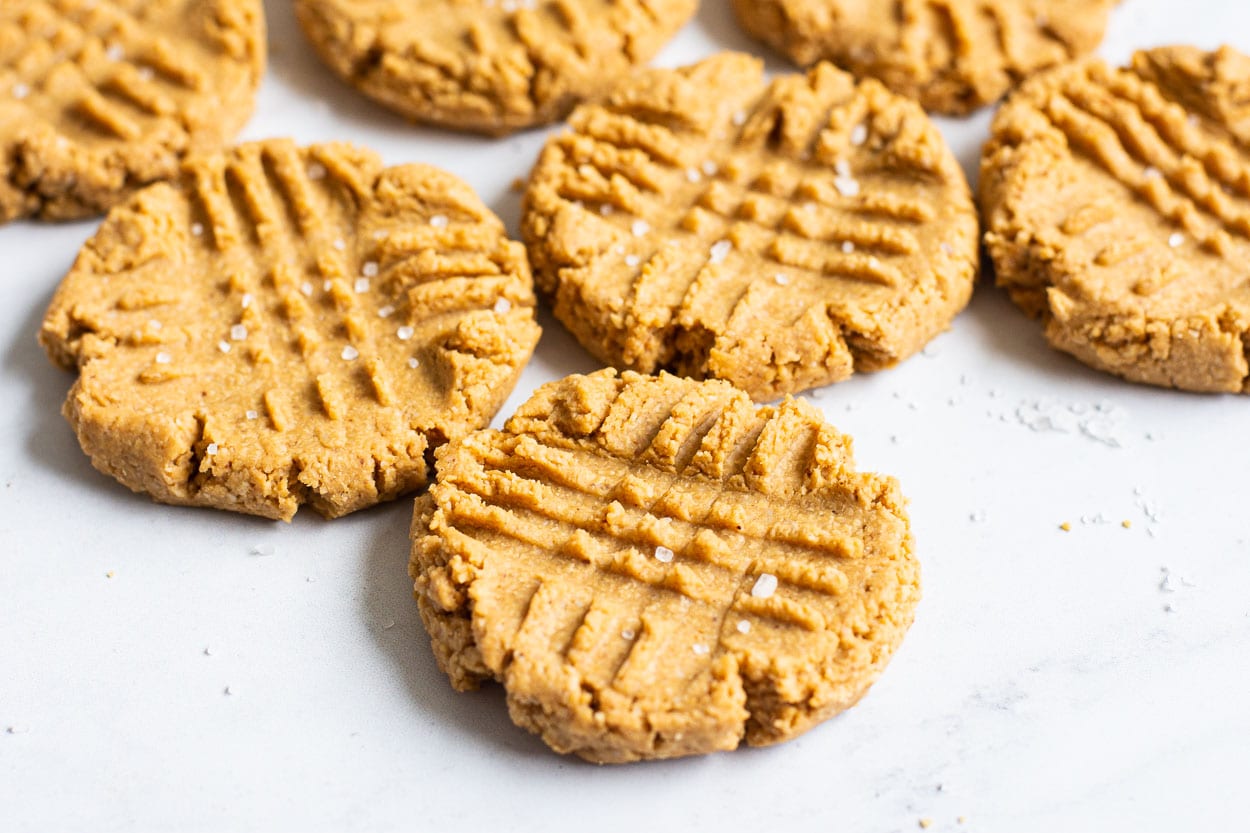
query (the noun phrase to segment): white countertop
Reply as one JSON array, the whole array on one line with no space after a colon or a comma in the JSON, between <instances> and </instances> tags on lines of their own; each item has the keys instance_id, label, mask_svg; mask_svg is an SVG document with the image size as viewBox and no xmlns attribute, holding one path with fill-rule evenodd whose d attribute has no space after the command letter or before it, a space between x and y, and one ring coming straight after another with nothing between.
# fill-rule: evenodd
<instances>
[{"instance_id":1,"label":"white countertop","mask_svg":"<svg viewBox=\"0 0 1250 833\"><path fill-rule=\"evenodd\" d=\"M405 574L410 500L328 523L305 511L290 526L220 513L158 506L93 471L58 410L72 378L48 363L33 336L54 287L95 223L51 227L22 223L0 229L0 823L3 830L482 830L530 831L689 829L914 830L926 818L934 831L1234 831L1250 829L1240 796L1250 771L1250 526L1247 521L1250 399L1191 395L1127 385L1047 349L1038 329L987 283L948 333L902 367L813 393L834 424L854 435L861 466L897 475L909 497L926 592L915 625L882 679L859 706L788 745L672 762L604 769L557 756L508 721L499 689L456 695L435 666ZM375 147L389 162L428 161L466 178L515 230L520 201L509 183L526 174L544 132L493 141L412 127L346 90L311 57L284 0L270 0L272 65L246 138L350 139ZM1173 42L1250 47L1250 6L1239 0L1123 0L1102 52L1120 62L1136 47ZM658 61L677 65L724 48L752 48L731 20L726 0L704 0L704 9ZM545 335L505 414L544 381L597 366L548 316ZM965 167L974 168L989 115L943 124Z\"/></svg>"}]
</instances>

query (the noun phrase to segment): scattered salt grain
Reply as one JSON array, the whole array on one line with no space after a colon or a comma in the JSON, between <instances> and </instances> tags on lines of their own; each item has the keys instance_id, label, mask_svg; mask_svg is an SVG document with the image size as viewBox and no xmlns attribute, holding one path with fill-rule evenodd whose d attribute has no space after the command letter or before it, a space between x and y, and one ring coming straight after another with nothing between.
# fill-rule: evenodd
<instances>
[{"instance_id":1,"label":"scattered salt grain","mask_svg":"<svg viewBox=\"0 0 1250 833\"><path fill-rule=\"evenodd\" d=\"M245 413L245 418L250 421L255 421L258 417L258 412L255 410L247 410Z\"/></svg>"},{"instance_id":2,"label":"scattered salt grain","mask_svg":"<svg viewBox=\"0 0 1250 833\"><path fill-rule=\"evenodd\" d=\"M674 552L669 548L662 546L656 546L654 553L655 558L662 563L672 563L674 556Z\"/></svg>"},{"instance_id":3,"label":"scattered salt grain","mask_svg":"<svg viewBox=\"0 0 1250 833\"><path fill-rule=\"evenodd\" d=\"M360 294L368 292L370 287L370 282L368 278L357 278L354 284L355 293Z\"/></svg>"},{"instance_id":4,"label":"scattered salt grain","mask_svg":"<svg viewBox=\"0 0 1250 833\"><path fill-rule=\"evenodd\" d=\"M835 187L843 197L856 197L860 192L860 185L858 181L852 177L842 176L837 176L834 181Z\"/></svg>"},{"instance_id":5,"label":"scattered salt grain","mask_svg":"<svg viewBox=\"0 0 1250 833\"><path fill-rule=\"evenodd\" d=\"M244 293L241 298L241 305L242 309L248 309L251 305L253 300L253 296L249 293Z\"/></svg>"},{"instance_id":6,"label":"scattered salt grain","mask_svg":"<svg viewBox=\"0 0 1250 833\"><path fill-rule=\"evenodd\" d=\"M694 644L692 647L692 652L699 656L705 656L709 654L710 650L708 646L703 644Z\"/></svg>"},{"instance_id":7,"label":"scattered salt grain","mask_svg":"<svg viewBox=\"0 0 1250 833\"><path fill-rule=\"evenodd\" d=\"M751 631L751 623L746 620L740 620L737 624L736 628L739 633L746 634Z\"/></svg>"},{"instance_id":8,"label":"scattered salt grain","mask_svg":"<svg viewBox=\"0 0 1250 833\"><path fill-rule=\"evenodd\" d=\"M235 341L241 341L246 339L248 335L248 331L245 325L241 324L236 324L231 327L230 334L230 338Z\"/></svg>"},{"instance_id":9,"label":"scattered salt grain","mask_svg":"<svg viewBox=\"0 0 1250 833\"><path fill-rule=\"evenodd\" d=\"M204 226L200 223L195 223L191 225L190 230L192 235L198 237L202 235L204 231Z\"/></svg>"},{"instance_id":10,"label":"scattered salt grain","mask_svg":"<svg viewBox=\"0 0 1250 833\"><path fill-rule=\"evenodd\" d=\"M447 227L449 223L449 220L447 216L440 214L430 216L429 222L430 226L438 229L442 229Z\"/></svg>"},{"instance_id":11,"label":"scattered salt grain","mask_svg":"<svg viewBox=\"0 0 1250 833\"><path fill-rule=\"evenodd\" d=\"M701 179L701 173L697 168L691 167L686 170L685 175L688 182L693 183L698 183Z\"/></svg>"},{"instance_id":12,"label":"scattered salt grain","mask_svg":"<svg viewBox=\"0 0 1250 833\"><path fill-rule=\"evenodd\" d=\"M606 203L600 205L598 210L601 216L608 216L614 213L615 208L611 205Z\"/></svg>"},{"instance_id":13,"label":"scattered salt grain","mask_svg":"<svg viewBox=\"0 0 1250 833\"><path fill-rule=\"evenodd\" d=\"M624 260L625 264L631 268L636 267L641 263L641 258L635 254L628 254Z\"/></svg>"},{"instance_id":14,"label":"scattered salt grain","mask_svg":"<svg viewBox=\"0 0 1250 833\"><path fill-rule=\"evenodd\" d=\"M359 352L355 347L348 345L343 348L341 354L341 358L346 361L353 361L359 357Z\"/></svg>"},{"instance_id":15,"label":"scattered salt grain","mask_svg":"<svg viewBox=\"0 0 1250 833\"><path fill-rule=\"evenodd\" d=\"M405 325L398 328L396 335L402 341L406 341L412 338L415 332L414 327Z\"/></svg>"},{"instance_id":16,"label":"scattered salt grain","mask_svg":"<svg viewBox=\"0 0 1250 833\"><path fill-rule=\"evenodd\" d=\"M172 359L171 355L166 352L158 352L155 357L155 362L162 365L171 363Z\"/></svg>"},{"instance_id":17,"label":"scattered salt grain","mask_svg":"<svg viewBox=\"0 0 1250 833\"><path fill-rule=\"evenodd\" d=\"M116 44L112 44L107 47L105 54L110 61L117 62L122 61L125 56L125 49L120 45Z\"/></svg>"},{"instance_id":18,"label":"scattered salt grain","mask_svg":"<svg viewBox=\"0 0 1250 833\"><path fill-rule=\"evenodd\" d=\"M763 573L757 579L752 588L751 593L753 597L765 599L770 597L776 592L778 585L778 580L776 576L768 573Z\"/></svg>"},{"instance_id":19,"label":"scattered salt grain","mask_svg":"<svg viewBox=\"0 0 1250 833\"><path fill-rule=\"evenodd\" d=\"M853 128L850 134L849 141L852 146L862 146L867 140L869 131L866 124L860 123Z\"/></svg>"},{"instance_id":20,"label":"scattered salt grain","mask_svg":"<svg viewBox=\"0 0 1250 833\"><path fill-rule=\"evenodd\" d=\"M411 357L407 360L407 364L410 369L414 369L419 368L420 364L419 360L413 357Z\"/></svg>"},{"instance_id":21,"label":"scattered salt grain","mask_svg":"<svg viewBox=\"0 0 1250 833\"><path fill-rule=\"evenodd\" d=\"M640 237L645 235L650 232L651 228L650 224L644 220L640 219L635 219L631 226L631 230L634 236Z\"/></svg>"},{"instance_id":22,"label":"scattered salt grain","mask_svg":"<svg viewBox=\"0 0 1250 833\"><path fill-rule=\"evenodd\" d=\"M715 177L719 171L719 166L715 161L707 160L702 163L701 168L703 174L709 177Z\"/></svg>"},{"instance_id":23,"label":"scattered salt grain","mask_svg":"<svg viewBox=\"0 0 1250 833\"><path fill-rule=\"evenodd\" d=\"M732 116L731 121L736 126L743 126L747 120L747 113L742 110L737 110Z\"/></svg>"},{"instance_id":24,"label":"scattered salt grain","mask_svg":"<svg viewBox=\"0 0 1250 833\"><path fill-rule=\"evenodd\" d=\"M332 244L333 248L339 251L345 251L346 247L345 241L341 239L336 239Z\"/></svg>"},{"instance_id":25,"label":"scattered salt grain","mask_svg":"<svg viewBox=\"0 0 1250 833\"><path fill-rule=\"evenodd\" d=\"M499 298L492 307L494 313L500 315L507 314L512 308L512 302L506 298Z\"/></svg>"},{"instance_id":26,"label":"scattered salt grain","mask_svg":"<svg viewBox=\"0 0 1250 833\"><path fill-rule=\"evenodd\" d=\"M788 285L790 282L790 278L787 274L779 273L774 276L774 280L777 285L784 286Z\"/></svg>"},{"instance_id":27,"label":"scattered salt grain","mask_svg":"<svg viewBox=\"0 0 1250 833\"><path fill-rule=\"evenodd\" d=\"M224 354L228 354L231 350L231 344L227 341L223 340L218 343L218 349Z\"/></svg>"},{"instance_id":28,"label":"scattered salt grain","mask_svg":"<svg viewBox=\"0 0 1250 833\"><path fill-rule=\"evenodd\" d=\"M205 451L208 456L212 456L217 454L219 450L219 445L213 441L206 446Z\"/></svg>"},{"instance_id":29,"label":"scattered salt grain","mask_svg":"<svg viewBox=\"0 0 1250 833\"><path fill-rule=\"evenodd\" d=\"M378 311L378 316L381 318L387 318L395 312L394 307L390 305L386 305L379 308Z\"/></svg>"},{"instance_id":30,"label":"scattered salt grain","mask_svg":"<svg viewBox=\"0 0 1250 833\"><path fill-rule=\"evenodd\" d=\"M313 293L314 289L312 283L308 281L305 281L301 284L300 289L301 293L307 297L311 297Z\"/></svg>"},{"instance_id":31,"label":"scattered salt grain","mask_svg":"<svg viewBox=\"0 0 1250 833\"><path fill-rule=\"evenodd\" d=\"M626 640L632 640L635 636L635 632L631 629L623 629L621 632L621 637Z\"/></svg>"},{"instance_id":32,"label":"scattered salt grain","mask_svg":"<svg viewBox=\"0 0 1250 833\"><path fill-rule=\"evenodd\" d=\"M367 278L371 278L377 276L379 269L379 264L374 261L366 261L362 267L362 275Z\"/></svg>"},{"instance_id":33,"label":"scattered salt grain","mask_svg":"<svg viewBox=\"0 0 1250 833\"><path fill-rule=\"evenodd\" d=\"M841 249L843 253L848 254L852 254L855 250L855 244L851 241L844 241L841 245Z\"/></svg>"},{"instance_id":34,"label":"scattered salt grain","mask_svg":"<svg viewBox=\"0 0 1250 833\"><path fill-rule=\"evenodd\" d=\"M307 170L307 175L310 180L316 181L325 178L327 170L322 164L314 162L308 165Z\"/></svg>"},{"instance_id":35,"label":"scattered salt grain","mask_svg":"<svg viewBox=\"0 0 1250 833\"><path fill-rule=\"evenodd\" d=\"M733 248L733 244L727 240L720 240L712 245L710 252L710 264L719 264L725 261Z\"/></svg>"},{"instance_id":36,"label":"scattered salt grain","mask_svg":"<svg viewBox=\"0 0 1250 833\"><path fill-rule=\"evenodd\" d=\"M1177 248L1183 245L1185 239L1183 234L1179 232L1175 232L1168 237L1168 246L1172 248Z\"/></svg>"},{"instance_id":37,"label":"scattered salt grain","mask_svg":"<svg viewBox=\"0 0 1250 833\"><path fill-rule=\"evenodd\" d=\"M1162 173L1157 167L1149 166L1143 170L1143 178L1148 180L1157 179L1162 177Z\"/></svg>"},{"instance_id":38,"label":"scattered salt grain","mask_svg":"<svg viewBox=\"0 0 1250 833\"><path fill-rule=\"evenodd\" d=\"M29 95L30 89L28 85L19 82L13 85L11 89L11 93L14 98L20 100L24 99Z\"/></svg>"}]
</instances>

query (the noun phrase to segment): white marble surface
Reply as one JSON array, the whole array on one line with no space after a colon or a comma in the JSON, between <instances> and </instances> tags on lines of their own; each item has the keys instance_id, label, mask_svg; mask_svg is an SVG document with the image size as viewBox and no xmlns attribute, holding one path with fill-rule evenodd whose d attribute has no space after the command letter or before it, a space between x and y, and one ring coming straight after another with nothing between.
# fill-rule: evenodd
<instances>
[{"instance_id":1,"label":"white marble surface","mask_svg":"<svg viewBox=\"0 0 1250 833\"><path fill-rule=\"evenodd\" d=\"M898 369L822 391L816 400L839 427L854 433L862 465L898 475L910 496L926 592L914 629L882 680L857 708L783 747L650 765L603 769L556 757L508 721L499 691L457 696L438 672L414 611L405 572L408 500L328 524L304 512L291 526L152 504L93 472L57 411L71 378L47 364L33 337L49 295L93 223L55 227L20 224L0 229L0 755L0 830L499 830L776 829L879 831L919 829L985 831L1233 831L1250 829L1240 793L1250 772L1250 557L1246 516L1249 400L1133 388L1048 351L1036 329L987 284L948 334ZM291 134L302 140L349 138L375 146L391 161L433 161L468 179L515 228L518 200L508 183L525 174L543 133L492 141L412 128L345 91L309 57L283 0L271 0L273 62L248 137ZM1135 47L1175 41L1250 46L1250 7L1239 0L1123 0L1103 52L1120 61ZM727 47L747 47L720 0L705 0L703 10L660 60L673 65ZM508 411L542 381L595 366L551 321ZM989 116L944 125L966 166L974 165Z\"/></svg>"}]
</instances>

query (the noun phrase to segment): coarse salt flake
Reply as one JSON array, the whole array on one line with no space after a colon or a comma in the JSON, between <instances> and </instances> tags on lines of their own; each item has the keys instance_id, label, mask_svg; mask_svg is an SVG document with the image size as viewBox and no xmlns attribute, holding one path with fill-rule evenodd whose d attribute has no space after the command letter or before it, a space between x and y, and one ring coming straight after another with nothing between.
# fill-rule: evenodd
<instances>
[{"instance_id":1,"label":"coarse salt flake","mask_svg":"<svg viewBox=\"0 0 1250 833\"><path fill-rule=\"evenodd\" d=\"M743 126L747 120L747 113L742 110L737 110L732 117L732 123L736 126Z\"/></svg>"},{"instance_id":2,"label":"coarse salt flake","mask_svg":"<svg viewBox=\"0 0 1250 833\"><path fill-rule=\"evenodd\" d=\"M841 251L846 254L850 254L854 252L856 247L853 241L844 241L841 245Z\"/></svg>"},{"instance_id":3,"label":"coarse salt flake","mask_svg":"<svg viewBox=\"0 0 1250 833\"><path fill-rule=\"evenodd\" d=\"M493 307L494 313L501 315L508 313L512 308L512 302L506 298L499 298L495 303Z\"/></svg>"},{"instance_id":4,"label":"coarse salt flake","mask_svg":"<svg viewBox=\"0 0 1250 833\"><path fill-rule=\"evenodd\" d=\"M740 620L737 624L736 628L739 633L746 634L751 631L751 623L746 620Z\"/></svg>"},{"instance_id":5,"label":"coarse salt flake","mask_svg":"<svg viewBox=\"0 0 1250 833\"><path fill-rule=\"evenodd\" d=\"M633 235L641 237L650 232L651 228L650 224L646 221L641 219L637 219L632 222L631 229Z\"/></svg>"},{"instance_id":6,"label":"coarse salt flake","mask_svg":"<svg viewBox=\"0 0 1250 833\"><path fill-rule=\"evenodd\" d=\"M685 170L685 175L688 182L693 183L698 183L702 178L699 169L692 167Z\"/></svg>"},{"instance_id":7,"label":"coarse salt flake","mask_svg":"<svg viewBox=\"0 0 1250 833\"><path fill-rule=\"evenodd\" d=\"M207 444L205 451L207 455L212 456L217 454L219 450L219 445L214 442Z\"/></svg>"},{"instance_id":8,"label":"coarse salt flake","mask_svg":"<svg viewBox=\"0 0 1250 833\"><path fill-rule=\"evenodd\" d=\"M442 229L447 227L449 223L449 218L445 215L437 214L430 217L429 222L430 226L438 229Z\"/></svg>"},{"instance_id":9,"label":"coarse salt flake","mask_svg":"<svg viewBox=\"0 0 1250 833\"><path fill-rule=\"evenodd\" d=\"M378 313L379 317L383 318L387 318L394 313L395 309L392 305L386 305L378 309Z\"/></svg>"},{"instance_id":10,"label":"coarse salt flake","mask_svg":"<svg viewBox=\"0 0 1250 833\"><path fill-rule=\"evenodd\" d=\"M768 573L763 573L758 577L751 590L751 595L756 598L766 599L770 597L776 592L778 585L778 580L775 575Z\"/></svg>"},{"instance_id":11,"label":"coarse salt flake","mask_svg":"<svg viewBox=\"0 0 1250 833\"><path fill-rule=\"evenodd\" d=\"M224 354L228 354L231 350L231 346L229 342L225 340L221 340L218 345L218 349Z\"/></svg>"},{"instance_id":12,"label":"coarse salt flake","mask_svg":"<svg viewBox=\"0 0 1250 833\"><path fill-rule=\"evenodd\" d=\"M834 165L834 169L837 175L841 177L851 177L852 174L850 165L848 161L844 159L838 159Z\"/></svg>"},{"instance_id":13,"label":"coarse salt flake","mask_svg":"<svg viewBox=\"0 0 1250 833\"><path fill-rule=\"evenodd\" d=\"M359 294L368 292L370 287L370 282L368 278L362 278L364 277L356 279L354 286L355 292Z\"/></svg>"},{"instance_id":14,"label":"coarse salt flake","mask_svg":"<svg viewBox=\"0 0 1250 833\"><path fill-rule=\"evenodd\" d=\"M694 644L692 647L692 652L699 656L704 656L709 654L710 650L708 646L704 644Z\"/></svg>"},{"instance_id":15,"label":"coarse salt flake","mask_svg":"<svg viewBox=\"0 0 1250 833\"><path fill-rule=\"evenodd\" d=\"M11 89L11 93L14 98L20 100L26 98L30 92L29 86L20 82L13 85Z\"/></svg>"},{"instance_id":16,"label":"coarse salt flake","mask_svg":"<svg viewBox=\"0 0 1250 833\"><path fill-rule=\"evenodd\" d=\"M779 273L774 276L774 280L777 285L784 286L790 284L790 278L787 274Z\"/></svg>"},{"instance_id":17,"label":"coarse salt flake","mask_svg":"<svg viewBox=\"0 0 1250 833\"><path fill-rule=\"evenodd\" d=\"M411 326L406 325L398 328L396 335L402 341L406 341L412 338L416 330Z\"/></svg>"},{"instance_id":18,"label":"coarse salt flake","mask_svg":"<svg viewBox=\"0 0 1250 833\"><path fill-rule=\"evenodd\" d=\"M115 44L110 44L106 50L106 55L109 60L116 62L123 60L125 56L125 50L121 45Z\"/></svg>"},{"instance_id":19,"label":"coarse salt flake","mask_svg":"<svg viewBox=\"0 0 1250 833\"><path fill-rule=\"evenodd\" d=\"M608 216L614 213L615 208L611 205L606 203L600 205L598 210L601 216Z\"/></svg>"},{"instance_id":20,"label":"coarse salt flake","mask_svg":"<svg viewBox=\"0 0 1250 833\"><path fill-rule=\"evenodd\" d=\"M635 636L635 632L631 629L626 628L621 631L621 637L626 640L632 640Z\"/></svg>"},{"instance_id":21,"label":"coarse salt flake","mask_svg":"<svg viewBox=\"0 0 1250 833\"><path fill-rule=\"evenodd\" d=\"M235 341L241 341L246 339L248 335L248 331L246 326L242 324L236 324L231 327L230 332L230 338Z\"/></svg>"},{"instance_id":22,"label":"coarse salt flake","mask_svg":"<svg viewBox=\"0 0 1250 833\"><path fill-rule=\"evenodd\" d=\"M379 271L379 264L375 261L366 261L362 266L362 275L367 278L375 277Z\"/></svg>"},{"instance_id":23,"label":"coarse salt flake","mask_svg":"<svg viewBox=\"0 0 1250 833\"><path fill-rule=\"evenodd\" d=\"M251 306L253 299L252 295L249 293L244 293L241 298L241 306L243 309L247 309Z\"/></svg>"},{"instance_id":24,"label":"coarse salt flake","mask_svg":"<svg viewBox=\"0 0 1250 833\"><path fill-rule=\"evenodd\" d=\"M345 241L340 238L335 240L332 244L333 248L341 252L346 250L346 245Z\"/></svg>"},{"instance_id":25,"label":"coarse salt flake","mask_svg":"<svg viewBox=\"0 0 1250 833\"><path fill-rule=\"evenodd\" d=\"M857 179L847 176L837 176L834 181L835 187L843 197L852 197L857 196L860 192L860 185Z\"/></svg>"},{"instance_id":26,"label":"coarse salt flake","mask_svg":"<svg viewBox=\"0 0 1250 833\"><path fill-rule=\"evenodd\" d=\"M202 235L204 231L204 226L200 223L196 222L191 225L190 230L192 235L198 237Z\"/></svg>"},{"instance_id":27,"label":"coarse salt flake","mask_svg":"<svg viewBox=\"0 0 1250 833\"><path fill-rule=\"evenodd\" d=\"M312 296L314 289L312 283L308 281L303 281L300 287L301 293L308 297Z\"/></svg>"},{"instance_id":28,"label":"coarse salt flake","mask_svg":"<svg viewBox=\"0 0 1250 833\"><path fill-rule=\"evenodd\" d=\"M862 146L867 140L869 133L868 128L866 124L860 123L855 126L851 131L849 139L852 146Z\"/></svg>"},{"instance_id":29,"label":"coarse salt flake","mask_svg":"<svg viewBox=\"0 0 1250 833\"><path fill-rule=\"evenodd\" d=\"M733 248L733 244L727 240L720 240L712 245L710 252L710 262L713 264L718 264L725 261Z\"/></svg>"},{"instance_id":30,"label":"coarse salt flake","mask_svg":"<svg viewBox=\"0 0 1250 833\"><path fill-rule=\"evenodd\" d=\"M353 345L346 345L341 352L341 357L343 360L350 361L357 359L360 355L358 350Z\"/></svg>"},{"instance_id":31,"label":"coarse salt flake","mask_svg":"<svg viewBox=\"0 0 1250 833\"><path fill-rule=\"evenodd\" d=\"M715 176L719 171L719 166L715 161L707 160L702 163L701 168L703 174L709 177Z\"/></svg>"},{"instance_id":32,"label":"coarse salt flake","mask_svg":"<svg viewBox=\"0 0 1250 833\"><path fill-rule=\"evenodd\" d=\"M258 412L255 410L247 410L245 413L245 418L250 421L256 420L258 417Z\"/></svg>"},{"instance_id":33,"label":"coarse salt flake","mask_svg":"<svg viewBox=\"0 0 1250 833\"><path fill-rule=\"evenodd\" d=\"M656 546L654 553L655 558L662 563L672 563L674 556L674 552L670 548L663 546Z\"/></svg>"},{"instance_id":34,"label":"coarse salt flake","mask_svg":"<svg viewBox=\"0 0 1250 833\"><path fill-rule=\"evenodd\" d=\"M407 364L410 369L416 369L421 365L418 359L414 357L410 357L407 361Z\"/></svg>"},{"instance_id":35,"label":"coarse salt flake","mask_svg":"<svg viewBox=\"0 0 1250 833\"><path fill-rule=\"evenodd\" d=\"M158 352L155 357L155 362L158 364L167 364L171 363L172 359L171 355L166 352Z\"/></svg>"},{"instance_id":36,"label":"coarse salt flake","mask_svg":"<svg viewBox=\"0 0 1250 833\"><path fill-rule=\"evenodd\" d=\"M636 267L641 263L641 258L635 254L628 254L624 260L625 264L630 267Z\"/></svg>"},{"instance_id":37,"label":"coarse salt flake","mask_svg":"<svg viewBox=\"0 0 1250 833\"><path fill-rule=\"evenodd\" d=\"M1183 233L1177 232L1170 235L1168 239L1168 245L1172 248L1177 248L1183 245L1185 239Z\"/></svg>"}]
</instances>

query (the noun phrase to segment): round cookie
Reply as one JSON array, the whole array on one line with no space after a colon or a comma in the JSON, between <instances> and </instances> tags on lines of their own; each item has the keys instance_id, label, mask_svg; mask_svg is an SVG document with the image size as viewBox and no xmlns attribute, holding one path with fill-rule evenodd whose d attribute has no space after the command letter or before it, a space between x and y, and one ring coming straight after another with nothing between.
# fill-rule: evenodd
<instances>
[{"instance_id":1,"label":"round cookie","mask_svg":"<svg viewBox=\"0 0 1250 833\"><path fill-rule=\"evenodd\" d=\"M646 71L626 82L606 103L581 106L570 118L571 131L551 138L529 180L521 223L538 286L553 302L555 314L589 351L607 364L647 373L665 369L688 377L726 379L761 400L845 379L854 372L887 368L914 353L945 328L969 300L978 266L978 224L965 176L939 132L919 107L871 80L861 83L828 64L766 83L759 60L736 54L723 54L683 69Z\"/></svg>"},{"instance_id":2,"label":"round cookie","mask_svg":"<svg viewBox=\"0 0 1250 833\"><path fill-rule=\"evenodd\" d=\"M919 100L927 110L950 114L965 114L996 100L1031 73L1092 52L1101 41L1114 0L732 0L739 19L745 31L782 52L803 67L826 58L860 76L877 78L895 91Z\"/></svg>"},{"instance_id":3,"label":"round cookie","mask_svg":"<svg viewBox=\"0 0 1250 833\"><path fill-rule=\"evenodd\" d=\"M180 161L188 154L216 151L240 129L249 117L265 62L265 28L260 0L5 0L0 6L0 223L28 216L51 220L76 219L102 212L140 187L177 175Z\"/></svg>"},{"instance_id":4,"label":"round cookie","mask_svg":"<svg viewBox=\"0 0 1250 833\"><path fill-rule=\"evenodd\" d=\"M404 0L296 0L295 9L305 32L323 61L347 82L394 111L416 121L496 135L561 119L578 102L603 95L636 66L646 63L694 13L698 0Z\"/></svg>"},{"instance_id":5,"label":"round cookie","mask_svg":"<svg viewBox=\"0 0 1250 833\"><path fill-rule=\"evenodd\" d=\"M1094 367L1138 382L1204 392L1250 392L1250 268L1250 108L1244 92L1250 84L1250 58L1229 48L1207 53L1191 47L1167 47L1137 53L1127 68L1113 69L1094 59L1065 66L1031 80L1009 99L998 115L983 155L980 193L987 229L985 240L1001 285L1028 314L1041 318L1049 343Z\"/></svg>"},{"instance_id":6,"label":"round cookie","mask_svg":"<svg viewBox=\"0 0 1250 833\"><path fill-rule=\"evenodd\" d=\"M511 718L559 752L607 763L697 754L786 741L856 703L879 676L911 622L919 594L919 572L902 497L895 479L855 471L849 438L837 433L809 404L788 398L776 407L756 408L745 394L724 382L603 371L546 384L499 430L480 431L438 450L438 482L415 503L411 572L416 597L439 664L460 691L494 678L505 686Z\"/></svg>"},{"instance_id":7,"label":"round cookie","mask_svg":"<svg viewBox=\"0 0 1250 833\"><path fill-rule=\"evenodd\" d=\"M53 361L79 372L63 410L96 468L164 503L213 507L286 520L305 502L326 517L337 517L425 485L429 476L427 460L436 446L485 425L508 395L538 340L530 272L522 245L507 240L502 222L458 178L421 164L385 168L374 153L340 143L299 148L286 141L266 141L187 161L177 182L147 187L111 211L57 290L39 337Z\"/></svg>"}]
</instances>

